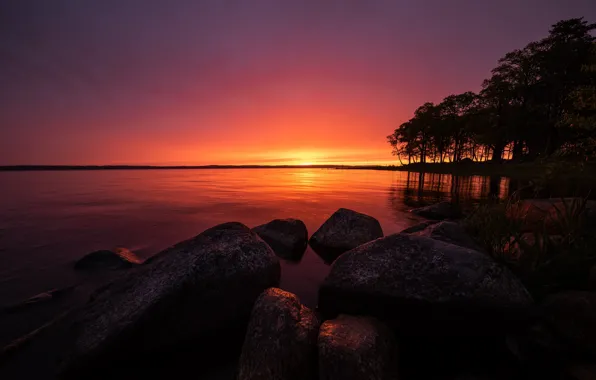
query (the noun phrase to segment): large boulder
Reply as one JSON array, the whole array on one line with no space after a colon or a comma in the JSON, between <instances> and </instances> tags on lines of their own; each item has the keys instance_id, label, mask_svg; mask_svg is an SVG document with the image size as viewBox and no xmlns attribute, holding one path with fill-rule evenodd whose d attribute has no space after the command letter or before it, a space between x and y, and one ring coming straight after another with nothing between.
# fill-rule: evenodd
<instances>
[{"instance_id":1,"label":"large boulder","mask_svg":"<svg viewBox=\"0 0 596 380\"><path fill-rule=\"evenodd\" d=\"M428 237L437 240L478 251L484 251L468 234L462 226L458 223L450 221L443 221L438 223L432 224L423 230L414 233L415 235Z\"/></svg>"},{"instance_id":2,"label":"large boulder","mask_svg":"<svg viewBox=\"0 0 596 380\"><path fill-rule=\"evenodd\" d=\"M209 362L210 358L239 352L245 328L254 302L262 291L278 284L280 276L280 264L270 247L248 228L240 223L226 223L207 230L194 238L180 243L163 252L150 262L132 269L99 292L88 303L73 311L18 349L11 351L10 358L0 365L0 378L82 378L93 374L100 378L111 377L109 371L122 371L133 364L150 372L151 366L165 363L163 353L175 352L178 348L188 345L199 352L193 355L192 366L202 368L197 362Z\"/></svg>"},{"instance_id":3,"label":"large boulder","mask_svg":"<svg viewBox=\"0 0 596 380\"><path fill-rule=\"evenodd\" d=\"M370 241L382 237L383 233L380 223L373 217L344 208L341 208L333 214L325 222L310 238L309 243L316 252L327 261L330 262L343 253Z\"/></svg>"},{"instance_id":4,"label":"large boulder","mask_svg":"<svg viewBox=\"0 0 596 380\"><path fill-rule=\"evenodd\" d=\"M358 247L340 256L334 263L319 292L319 308L327 317L342 313L357 315L364 314L376 316L396 324L407 333L446 334L495 332L501 327L508 328L527 318L533 303L531 296L519 280L506 268L493 261L488 255L476 251L429 238L404 234L395 234Z\"/></svg>"},{"instance_id":5,"label":"large boulder","mask_svg":"<svg viewBox=\"0 0 596 380\"><path fill-rule=\"evenodd\" d=\"M456 219L461 217L461 211L459 207L450 202L444 201L435 204L423 207L418 208L411 210L411 212L422 217L430 219L437 220Z\"/></svg>"},{"instance_id":6,"label":"large boulder","mask_svg":"<svg viewBox=\"0 0 596 380\"><path fill-rule=\"evenodd\" d=\"M555 294L548 297L544 300L543 305L546 320L553 329L558 338L572 351L587 353L592 355L596 355L596 293L584 291L568 291Z\"/></svg>"},{"instance_id":7,"label":"large boulder","mask_svg":"<svg viewBox=\"0 0 596 380\"><path fill-rule=\"evenodd\" d=\"M340 315L337 319L325 321L321 327L318 338L319 358L319 380L341 380L345 379L364 380L397 379L398 375L397 366L397 346L393 334L388 327L374 318Z\"/></svg>"},{"instance_id":8,"label":"large boulder","mask_svg":"<svg viewBox=\"0 0 596 380\"><path fill-rule=\"evenodd\" d=\"M279 257L290 260L299 260L305 252L307 246L308 236L306 225L301 220L293 219L276 219L270 222L253 228L253 231L259 235L273 250Z\"/></svg>"},{"instance_id":9,"label":"large boulder","mask_svg":"<svg viewBox=\"0 0 596 380\"><path fill-rule=\"evenodd\" d=\"M115 269L128 269L143 262L132 252L125 248L117 248L113 250L100 250L89 253L80 259L73 265L76 270L93 271L97 271Z\"/></svg>"},{"instance_id":10,"label":"large boulder","mask_svg":"<svg viewBox=\"0 0 596 380\"><path fill-rule=\"evenodd\" d=\"M256 301L252 312L240 358L238 380L257 380L261 379L298 380L316 378L317 337L319 326L319 322L314 312L300 303L299 298L294 294L275 288L269 288Z\"/></svg>"}]
</instances>

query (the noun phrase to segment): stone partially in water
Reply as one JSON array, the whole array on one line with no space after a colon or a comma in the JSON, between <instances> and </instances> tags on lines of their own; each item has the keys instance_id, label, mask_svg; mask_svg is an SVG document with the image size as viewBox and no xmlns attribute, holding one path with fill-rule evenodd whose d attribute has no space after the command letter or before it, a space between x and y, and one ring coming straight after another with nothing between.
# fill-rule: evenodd
<instances>
[{"instance_id":1,"label":"stone partially in water","mask_svg":"<svg viewBox=\"0 0 596 380\"><path fill-rule=\"evenodd\" d=\"M460 224L450 221L444 221L432 224L423 230L415 233L415 235L428 237L437 240L478 251L483 251L479 244L475 242Z\"/></svg>"},{"instance_id":2,"label":"stone partially in water","mask_svg":"<svg viewBox=\"0 0 596 380\"><path fill-rule=\"evenodd\" d=\"M101 250L92 252L86 255L77 261L74 266L75 270L93 271L97 271L115 269L128 269L143 262L132 252L125 248L117 248L113 250Z\"/></svg>"},{"instance_id":3,"label":"stone partially in water","mask_svg":"<svg viewBox=\"0 0 596 380\"><path fill-rule=\"evenodd\" d=\"M7 306L2 310L6 313L12 313L28 309L57 299L58 298L70 293L75 289L74 285L59 289L52 289L38 294L26 300L13 305Z\"/></svg>"},{"instance_id":4,"label":"stone partially in water","mask_svg":"<svg viewBox=\"0 0 596 380\"><path fill-rule=\"evenodd\" d=\"M397 379L397 347L392 331L381 322L371 317L360 317L341 315L338 318L324 322L321 326L318 339L319 357L319 380L341 380L345 379L360 380L388 380Z\"/></svg>"},{"instance_id":5,"label":"stone partially in water","mask_svg":"<svg viewBox=\"0 0 596 380\"><path fill-rule=\"evenodd\" d=\"M275 288L269 288L257 300L252 311L240 359L238 380L278 379L283 380L298 380L316 378L317 337L319 326L319 322L313 311L301 304L297 296L291 293Z\"/></svg>"},{"instance_id":6,"label":"stone partially in water","mask_svg":"<svg viewBox=\"0 0 596 380\"><path fill-rule=\"evenodd\" d=\"M438 220L455 219L461 217L461 210L455 205L450 202L445 201L439 203L419 208L413 209L411 212L417 215L430 219Z\"/></svg>"},{"instance_id":7,"label":"stone partially in water","mask_svg":"<svg viewBox=\"0 0 596 380\"><path fill-rule=\"evenodd\" d=\"M373 217L344 208L341 208L333 214L325 222L313 235L310 239L309 243L314 250L327 261L330 262L343 253L370 241L384 236L380 223Z\"/></svg>"},{"instance_id":8,"label":"stone partially in water","mask_svg":"<svg viewBox=\"0 0 596 380\"><path fill-rule=\"evenodd\" d=\"M519 280L506 268L495 262L486 254L429 238L402 234L395 234L358 247L344 254L335 261L319 292L319 309L328 316L344 313L356 315L361 314L372 315L395 323L408 333L445 334L492 332L518 323L527 318L527 314L533 303L531 296Z\"/></svg>"},{"instance_id":9,"label":"stone partially in water","mask_svg":"<svg viewBox=\"0 0 596 380\"><path fill-rule=\"evenodd\" d=\"M253 231L259 235L273 250L279 257L290 260L299 260L305 252L307 246L308 236L306 225L301 220L293 219L276 219L270 222L253 228Z\"/></svg>"},{"instance_id":10,"label":"stone partially in water","mask_svg":"<svg viewBox=\"0 0 596 380\"><path fill-rule=\"evenodd\" d=\"M280 275L280 264L270 247L248 228L240 223L227 223L212 228L191 239L173 246L148 263L130 270L125 277L120 277L93 299L48 328L9 357L0 358L0 378L78 378L91 376L109 377L109 371L120 371L131 365L136 365L133 373L164 364L164 353L173 352L189 343L195 351L193 365L227 355L233 355L240 347L253 303L263 290L278 284Z\"/></svg>"}]
</instances>

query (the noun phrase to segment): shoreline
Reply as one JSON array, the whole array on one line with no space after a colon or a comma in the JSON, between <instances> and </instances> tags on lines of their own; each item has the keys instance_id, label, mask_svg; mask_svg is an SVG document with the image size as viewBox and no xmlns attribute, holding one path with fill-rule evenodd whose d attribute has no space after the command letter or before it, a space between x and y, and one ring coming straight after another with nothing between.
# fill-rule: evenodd
<instances>
[{"instance_id":1,"label":"shoreline","mask_svg":"<svg viewBox=\"0 0 596 380\"><path fill-rule=\"evenodd\" d=\"M592 163L585 164L560 161L517 163L509 162L495 163L486 162L430 163L417 163L402 165L297 165L168 165L164 166L154 165L14 165L0 166L0 172L43 171L85 171L108 170L196 170L219 169L324 169L347 170L371 170L402 171L469 176L475 175L486 176L495 176L530 179L553 174L567 178L581 179L596 178L596 164Z\"/></svg>"}]
</instances>

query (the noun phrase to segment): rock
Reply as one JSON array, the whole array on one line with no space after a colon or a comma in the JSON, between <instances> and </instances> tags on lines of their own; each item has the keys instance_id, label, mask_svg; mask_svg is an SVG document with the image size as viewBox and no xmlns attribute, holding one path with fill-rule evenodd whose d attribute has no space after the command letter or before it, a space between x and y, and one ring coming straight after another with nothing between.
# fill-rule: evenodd
<instances>
[{"instance_id":1,"label":"rock","mask_svg":"<svg viewBox=\"0 0 596 380\"><path fill-rule=\"evenodd\" d=\"M526 378L535 378L539 379L548 378L552 378L552 373L559 373L568 363L569 351L554 334L551 328L542 321L538 321L527 329L506 337L506 342L509 352L515 357L516 361L524 366L526 373Z\"/></svg>"},{"instance_id":2,"label":"rock","mask_svg":"<svg viewBox=\"0 0 596 380\"><path fill-rule=\"evenodd\" d=\"M589 277L589 288L595 290L596 290L596 265L595 265L590 268Z\"/></svg>"},{"instance_id":3,"label":"rock","mask_svg":"<svg viewBox=\"0 0 596 380\"><path fill-rule=\"evenodd\" d=\"M316 378L317 338L319 322L313 311L302 305L296 295L276 288L270 288L260 295L253 308L240 359L238 380L264 379L295 380Z\"/></svg>"},{"instance_id":4,"label":"rock","mask_svg":"<svg viewBox=\"0 0 596 380\"><path fill-rule=\"evenodd\" d=\"M424 230L428 227L434 224L438 223L438 221L433 220L429 220L417 224L401 231L400 233L410 234L422 231Z\"/></svg>"},{"instance_id":5,"label":"rock","mask_svg":"<svg viewBox=\"0 0 596 380\"><path fill-rule=\"evenodd\" d=\"M568 291L555 294L550 296L545 299L542 306L548 322L553 328L556 335L575 352L587 353L592 355L596 354L596 293L584 291Z\"/></svg>"},{"instance_id":6,"label":"rock","mask_svg":"<svg viewBox=\"0 0 596 380\"><path fill-rule=\"evenodd\" d=\"M399 325L404 332L413 333L417 330L425 334L492 333L500 328L507 329L527 319L533 305L531 296L519 280L506 268L493 261L488 255L479 252L425 237L402 234L395 234L363 245L344 254L336 260L319 291L319 308L327 317L343 313L355 315L362 314L372 315Z\"/></svg>"},{"instance_id":7,"label":"rock","mask_svg":"<svg viewBox=\"0 0 596 380\"><path fill-rule=\"evenodd\" d=\"M455 222L449 221L443 221L438 223L432 224L425 229L421 231L414 233L415 235L428 237L437 240L482 252L483 250L481 246L472 239L461 225Z\"/></svg>"},{"instance_id":8,"label":"rock","mask_svg":"<svg viewBox=\"0 0 596 380\"><path fill-rule=\"evenodd\" d=\"M147 264L135 267L118 278L86 304L76 309L12 354L9 361L0 356L0 378L80 378L92 373L100 378L111 377L109 371L122 371L132 365L143 370L165 362L164 353L176 358L178 349L193 342L192 349L199 351L193 355L192 367L201 369L214 358L236 355L239 351L252 306L262 291L278 284L280 276L280 264L270 247L248 228L240 223L227 223L209 229L195 237L171 247Z\"/></svg>"},{"instance_id":9,"label":"rock","mask_svg":"<svg viewBox=\"0 0 596 380\"><path fill-rule=\"evenodd\" d=\"M62 296L71 292L75 289L74 285L59 289L53 289L43 292L32 297L26 300L13 305L7 306L2 310L7 313L12 313L37 306L44 303L54 300Z\"/></svg>"},{"instance_id":10,"label":"rock","mask_svg":"<svg viewBox=\"0 0 596 380\"><path fill-rule=\"evenodd\" d=\"M568 379L573 380L592 380L596 379L596 364L587 362L582 363L574 363L570 365L566 371L568 375Z\"/></svg>"},{"instance_id":11,"label":"rock","mask_svg":"<svg viewBox=\"0 0 596 380\"><path fill-rule=\"evenodd\" d=\"M461 217L461 212L459 208L450 202L445 201L439 203L411 210L411 212L417 215L430 219L439 220L452 219L456 219Z\"/></svg>"},{"instance_id":12,"label":"rock","mask_svg":"<svg viewBox=\"0 0 596 380\"><path fill-rule=\"evenodd\" d=\"M340 315L337 319L325 321L322 325L318 336L319 359L319 380L340 380L347 379L358 380L397 379L397 347L393 334L389 328L374 318Z\"/></svg>"},{"instance_id":13,"label":"rock","mask_svg":"<svg viewBox=\"0 0 596 380\"><path fill-rule=\"evenodd\" d=\"M308 236L306 225L301 220L293 219L276 219L268 223L252 228L272 249L279 256L285 259L295 260L299 260L305 252L307 246Z\"/></svg>"},{"instance_id":14,"label":"rock","mask_svg":"<svg viewBox=\"0 0 596 380\"><path fill-rule=\"evenodd\" d=\"M373 217L344 208L339 208L312 236L309 242L312 248L327 261L331 262L338 256L347 251L375 239L379 238L383 236L383 232L379 222Z\"/></svg>"},{"instance_id":15,"label":"rock","mask_svg":"<svg viewBox=\"0 0 596 380\"><path fill-rule=\"evenodd\" d=\"M77 261L74 266L75 270L93 271L97 271L109 269L128 269L143 262L132 252L125 248L117 248L111 251L109 250L101 250L92 252L86 255Z\"/></svg>"}]
</instances>

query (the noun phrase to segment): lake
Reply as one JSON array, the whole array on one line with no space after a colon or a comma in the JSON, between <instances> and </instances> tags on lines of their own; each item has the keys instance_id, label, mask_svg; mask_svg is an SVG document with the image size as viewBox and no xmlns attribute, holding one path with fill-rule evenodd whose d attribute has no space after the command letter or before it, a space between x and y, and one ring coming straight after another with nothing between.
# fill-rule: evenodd
<instances>
[{"instance_id":1,"label":"lake","mask_svg":"<svg viewBox=\"0 0 596 380\"><path fill-rule=\"evenodd\" d=\"M71 268L75 260L94 250L127 247L142 258L150 257L161 250L217 224L230 221L239 221L250 227L265 223L275 218L297 218L303 220L311 235L337 208L344 207L368 214L379 220L386 235L398 232L418 222L419 218L408 212L413 206L453 198L474 201L493 195L502 197L508 195L510 184L508 179L481 177L452 177L448 175L411 173L392 171L299 168L277 169L132 170L8 172L0 172L0 306L14 303L49 289L62 287L85 280ZM318 286L329 271L329 266L309 248L299 263L282 262L281 287L299 295L303 302L311 306L315 305Z\"/></svg>"}]
</instances>

